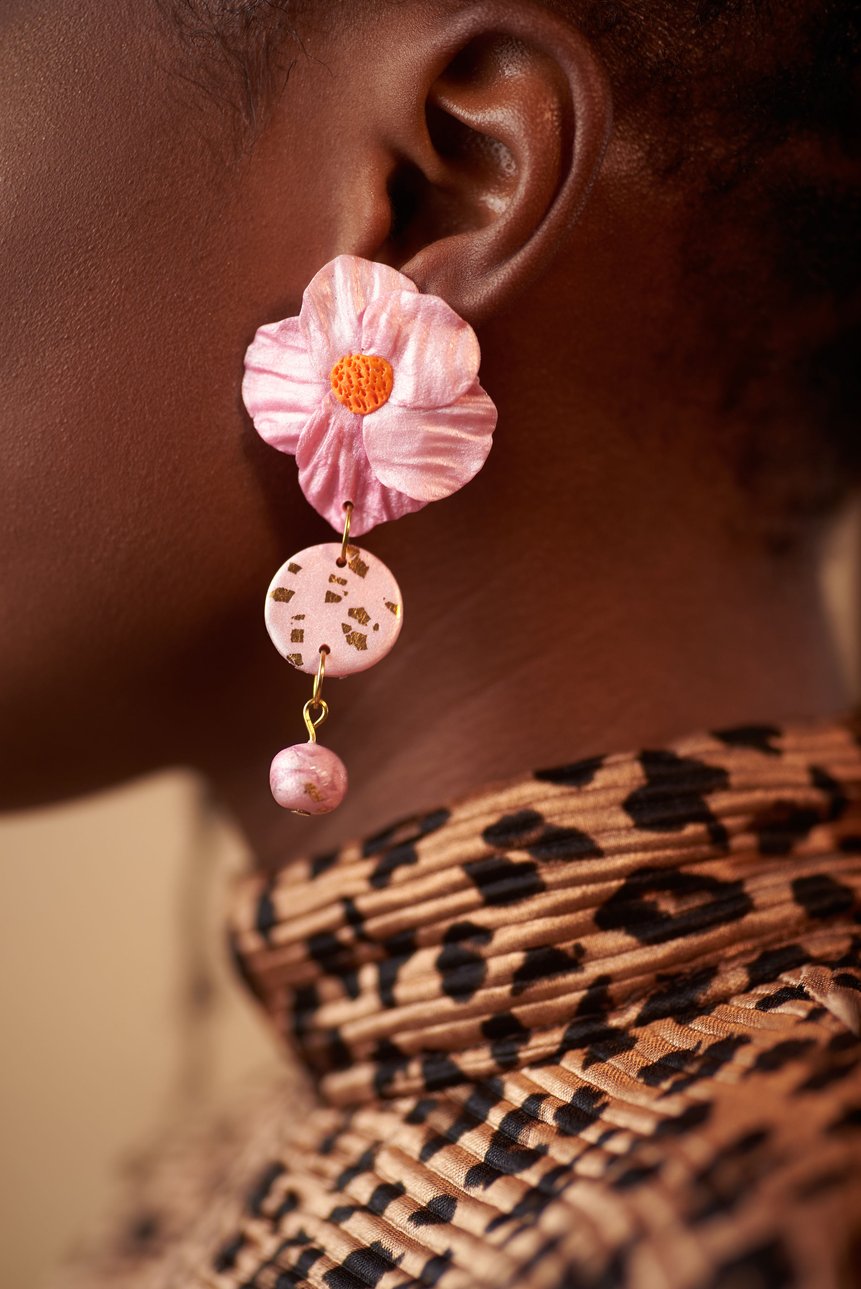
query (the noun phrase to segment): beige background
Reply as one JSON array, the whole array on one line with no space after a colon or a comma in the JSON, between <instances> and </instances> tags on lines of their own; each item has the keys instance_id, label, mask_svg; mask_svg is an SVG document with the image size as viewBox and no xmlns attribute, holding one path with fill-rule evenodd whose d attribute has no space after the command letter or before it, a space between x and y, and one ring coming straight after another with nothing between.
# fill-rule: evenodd
<instances>
[{"instance_id":1,"label":"beige background","mask_svg":"<svg viewBox=\"0 0 861 1289\"><path fill-rule=\"evenodd\" d=\"M229 974L218 919L226 881L245 858L240 840L213 813L202 787L192 776L164 775L107 796L0 822L0 1247L0 1284L5 1289L34 1289L74 1234L91 1222L110 1196L112 1172L121 1158L190 1105L218 1101L241 1075L275 1060L267 1034ZM859 649L856 551L861 551L858 519L846 523L823 570L846 663L857 686Z\"/></svg>"}]
</instances>

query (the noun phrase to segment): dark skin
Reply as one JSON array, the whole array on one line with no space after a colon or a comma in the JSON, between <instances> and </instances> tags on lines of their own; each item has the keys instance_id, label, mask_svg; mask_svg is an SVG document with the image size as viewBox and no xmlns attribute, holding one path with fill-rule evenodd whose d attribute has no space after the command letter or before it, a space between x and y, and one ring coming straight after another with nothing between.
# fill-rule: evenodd
<instances>
[{"instance_id":1,"label":"dark skin","mask_svg":"<svg viewBox=\"0 0 861 1289\"><path fill-rule=\"evenodd\" d=\"M356 7L344 20L301 24L305 48L253 147L242 146L229 104L189 86L187 57L155 5L92 7L73 0L11 0L0 16L0 220L5 246L0 334L4 470L0 473L4 612L0 704L3 807L39 805L175 764L200 769L238 819L263 864L331 846L501 777L603 751L662 742L696 728L837 712L847 701L817 588L815 535L777 558L760 540L717 433L721 371L694 373L684 357L700 318L678 266L690 215L683 193L655 181L636 128L612 125L612 91L600 59L570 22L531 0ZM376 670L325 686L332 713L320 739L345 758L352 781L346 803L330 817L309 821L278 810L268 793L268 762L279 748L304 737L300 713L311 683L278 658L262 627L262 599L273 572L290 553L332 535L299 493L294 462L258 441L239 399L243 354L258 325L298 312L303 288L322 263L343 252L391 263L471 320L482 342L482 382L500 408L494 448L483 472L459 494L361 539L393 569L405 594L405 627L395 651Z\"/></svg>"}]
</instances>

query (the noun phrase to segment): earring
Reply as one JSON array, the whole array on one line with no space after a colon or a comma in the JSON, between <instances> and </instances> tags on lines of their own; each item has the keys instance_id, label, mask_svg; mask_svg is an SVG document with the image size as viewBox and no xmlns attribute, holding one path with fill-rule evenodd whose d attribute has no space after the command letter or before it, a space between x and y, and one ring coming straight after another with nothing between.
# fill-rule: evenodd
<instances>
[{"instance_id":1,"label":"earring","mask_svg":"<svg viewBox=\"0 0 861 1289\"><path fill-rule=\"evenodd\" d=\"M276 803L300 815L325 814L340 805L347 788L347 770L338 755L317 743L317 732L330 711L322 692L324 678L343 678L378 664L394 646L403 625L403 600L395 578L383 563L353 540L377 525L415 511L460 489L481 470L490 450L498 410L477 379L481 353L475 331L440 297L421 293L413 281L390 266L342 254L322 266L305 289L299 315L259 327L247 351L241 395L257 431L270 446L296 457L300 485L307 500L335 529L340 540L303 549L285 562L275 575L266 595L265 624L275 647L294 668L314 677L312 692L302 711L309 741L280 750L271 764L270 785Z\"/></svg>"}]
</instances>

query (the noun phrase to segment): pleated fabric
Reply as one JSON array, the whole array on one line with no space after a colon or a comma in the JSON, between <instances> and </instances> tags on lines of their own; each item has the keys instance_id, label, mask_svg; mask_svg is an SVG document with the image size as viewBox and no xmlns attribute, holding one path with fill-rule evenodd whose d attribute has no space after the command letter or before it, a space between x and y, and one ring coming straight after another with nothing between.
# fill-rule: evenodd
<instances>
[{"instance_id":1,"label":"pleated fabric","mask_svg":"<svg viewBox=\"0 0 861 1289\"><path fill-rule=\"evenodd\" d=\"M212 1168L205 1209L195 1221L162 1169L145 1193L156 1233L134 1243L128 1223L87 1267L88 1284L206 1285L216 1289L367 1289L523 1287L530 1289L847 1289L861 1284L861 757L858 718L840 720L739 728L691 737L665 748L593 758L524 775L392 826L376 836L239 882L230 916L230 937L239 970L306 1081L273 1090L239 1118L236 1139L247 1155ZM184 1177L206 1174L206 1146L186 1158ZM203 1187L185 1184L199 1210Z\"/></svg>"}]
</instances>

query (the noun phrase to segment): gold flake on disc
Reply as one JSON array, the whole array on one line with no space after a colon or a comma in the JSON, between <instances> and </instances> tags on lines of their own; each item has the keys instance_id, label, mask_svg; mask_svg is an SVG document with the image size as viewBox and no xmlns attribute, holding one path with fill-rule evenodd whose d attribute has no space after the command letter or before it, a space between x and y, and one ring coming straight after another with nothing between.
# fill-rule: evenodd
<instances>
[{"instance_id":1,"label":"gold flake on disc","mask_svg":"<svg viewBox=\"0 0 861 1289\"><path fill-rule=\"evenodd\" d=\"M342 623L342 629L344 632L346 644L360 651L367 651L367 635L351 629L347 623Z\"/></svg>"}]
</instances>

